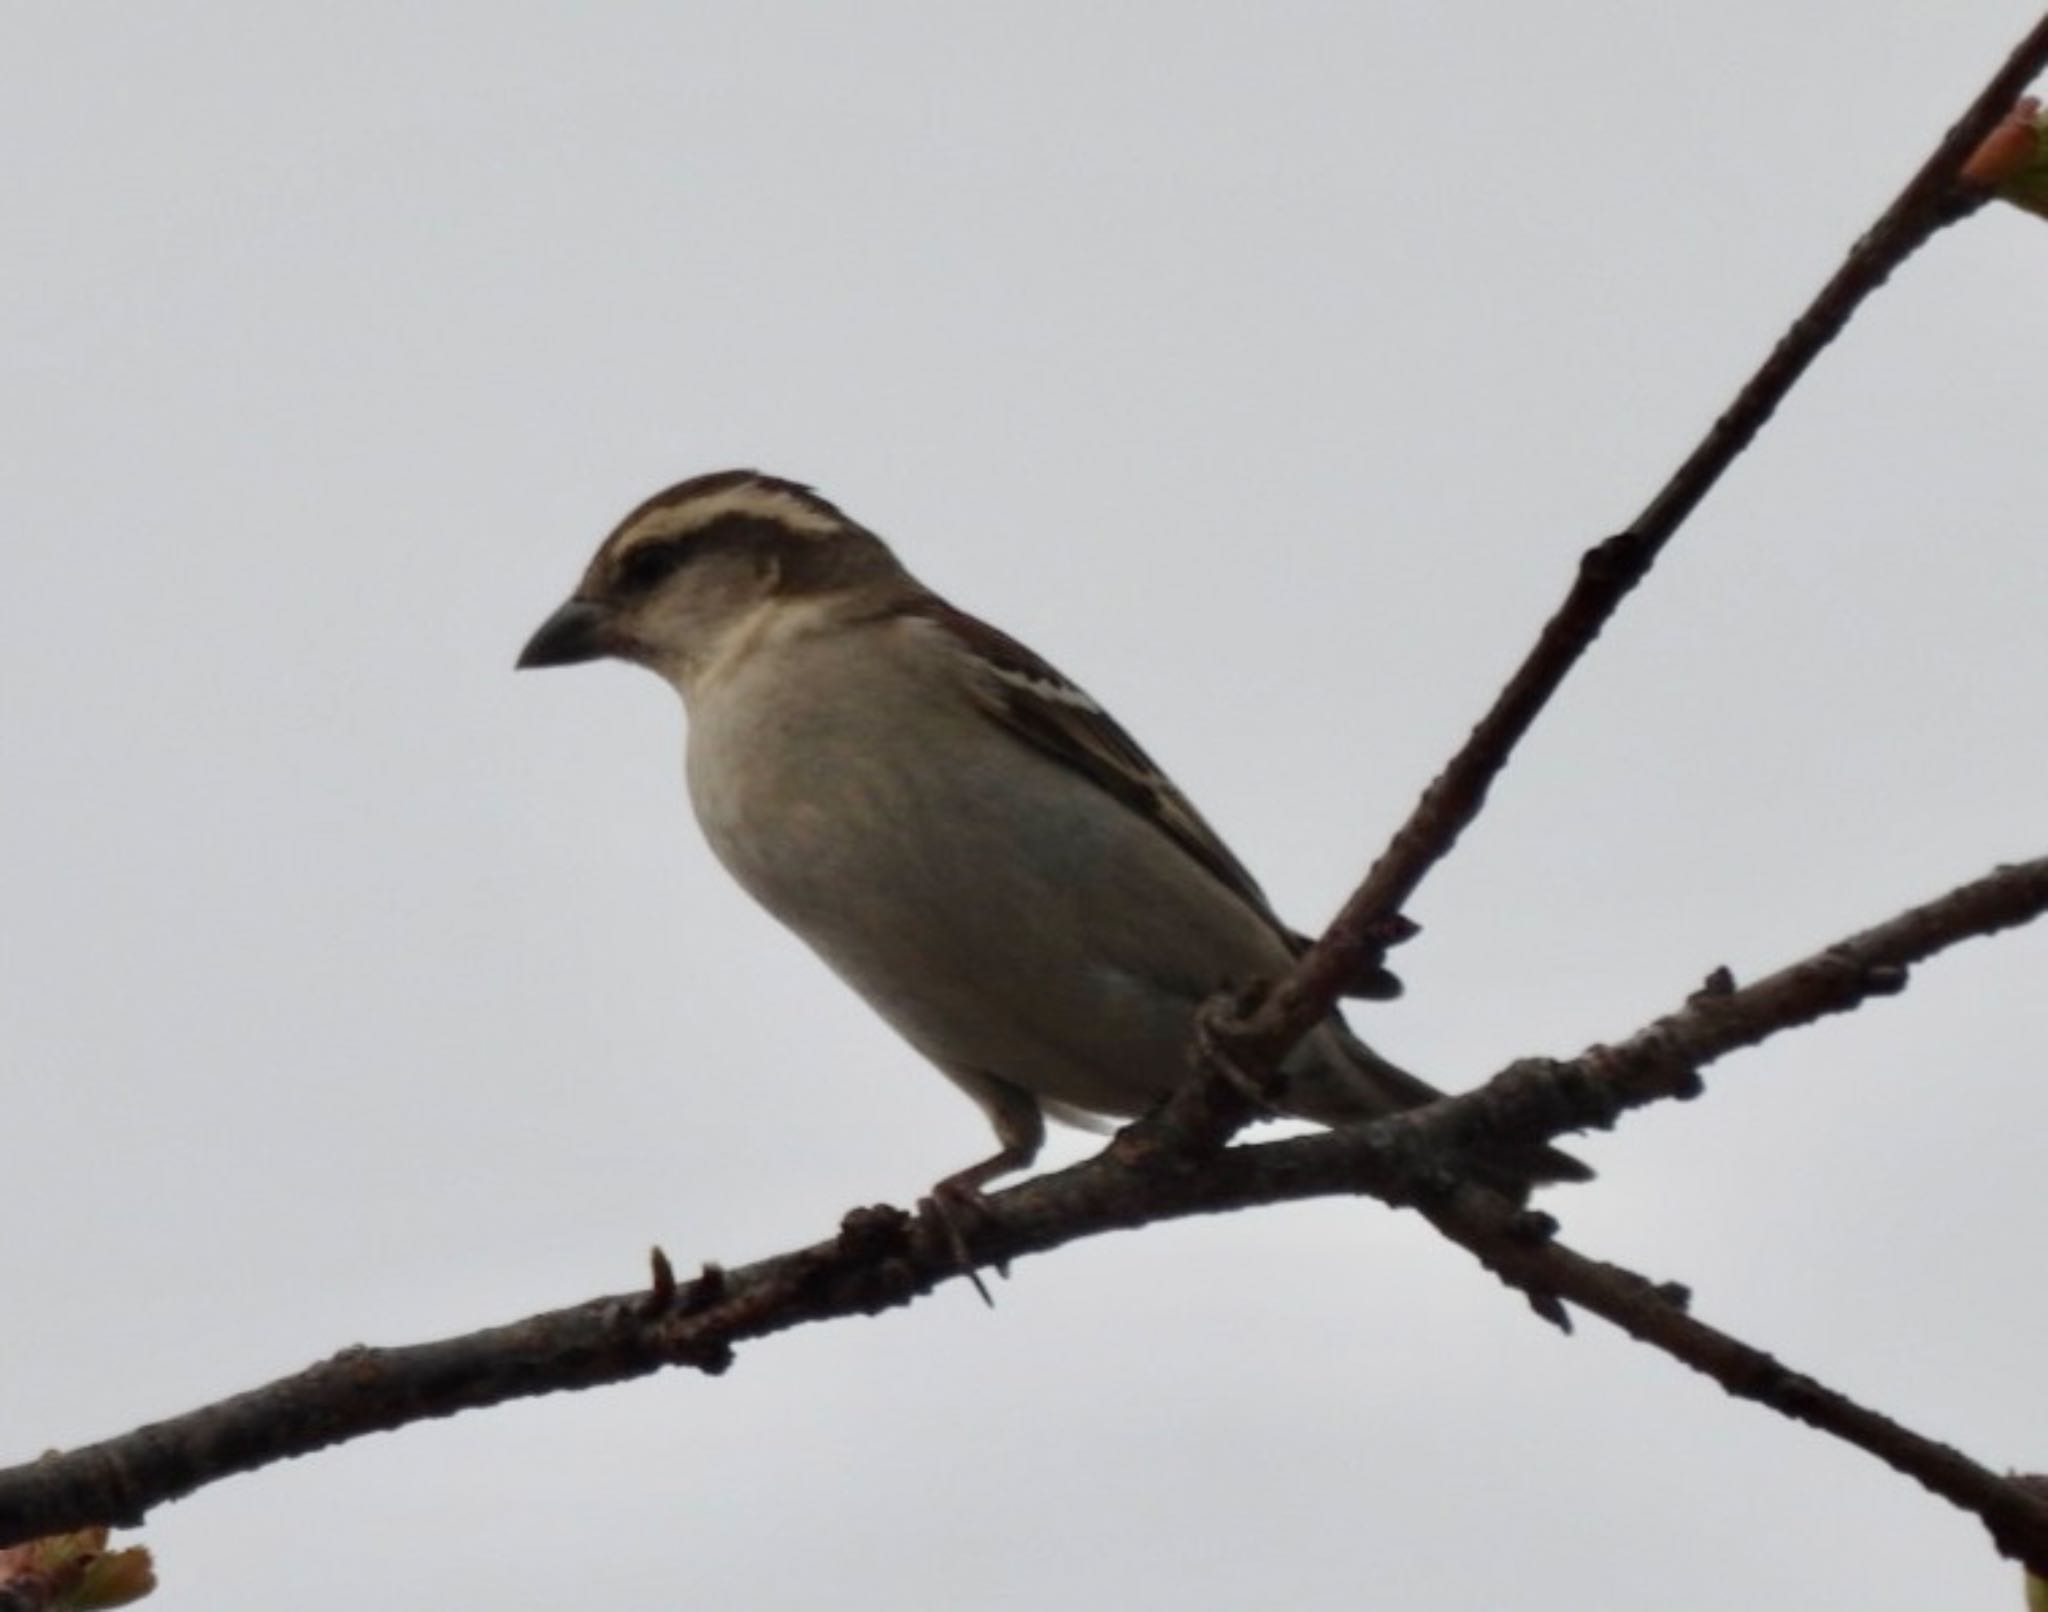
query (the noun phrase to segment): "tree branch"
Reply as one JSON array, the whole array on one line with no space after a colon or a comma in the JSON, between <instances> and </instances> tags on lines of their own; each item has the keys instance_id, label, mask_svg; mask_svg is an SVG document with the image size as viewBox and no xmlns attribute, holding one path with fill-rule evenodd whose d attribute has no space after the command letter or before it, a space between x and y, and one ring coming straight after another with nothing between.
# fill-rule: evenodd
<instances>
[{"instance_id":1,"label":"tree branch","mask_svg":"<svg viewBox=\"0 0 2048 1612\"><path fill-rule=\"evenodd\" d=\"M1717 970L1684 1006L1611 1046L1596 1045L1572 1060L1521 1059L1476 1089L1379 1123L1388 1132L1407 1132L1419 1157L1476 1150L1500 1143L1544 1141L1570 1129L1608 1128L1621 1113L1663 1098L1689 1099L1700 1093L1699 1071L1721 1058L1782 1031L1855 1009L1874 996L1895 994L1906 987L1908 968L1963 940L1986 936L2032 921L2048 911L2048 856L2002 867L1738 989L1726 970Z\"/></svg>"},{"instance_id":2,"label":"tree branch","mask_svg":"<svg viewBox=\"0 0 2048 1612\"><path fill-rule=\"evenodd\" d=\"M1510 1284L1528 1291L1555 1293L1717 1382L1725 1390L1850 1444L1983 1521L1997 1549L2039 1573L2048 1558L2048 1499L1972 1460L1956 1449L1920 1434L1787 1366L1768 1353L1689 1316L1690 1293L1673 1284L1654 1284L1621 1267L1589 1259L1562 1244L1515 1236L1513 1220L1501 1220L1499 1199L1487 1204L1484 1194L1464 1192L1456 1205L1429 1215L1435 1225Z\"/></svg>"},{"instance_id":3,"label":"tree branch","mask_svg":"<svg viewBox=\"0 0 2048 1612\"><path fill-rule=\"evenodd\" d=\"M1370 977L1382 963L1387 926L1482 809L1491 785L1547 703L1672 537L1774 414L1778 406L1874 290L1936 231L1974 211L1991 193L1958 182L1964 164L2030 83L2048 68L2048 14L2036 23L1786 333L1689 455L1627 529L1588 550L1565 600L1458 752L1429 786L1336 918L1254 1015L1242 1040L1246 1057L1274 1064L1359 980Z\"/></svg>"},{"instance_id":4,"label":"tree branch","mask_svg":"<svg viewBox=\"0 0 2048 1612\"><path fill-rule=\"evenodd\" d=\"M678 1285L658 1254L651 1286L447 1340L396 1348L352 1348L291 1377L111 1439L0 1472L0 1546L97 1522L133 1524L150 1508L218 1480L367 1434L523 1397L632 1379L675 1364L721 1373L738 1343L812 1322L900 1307L967 1271L959 1249L964 1230L972 1266L996 1266L1094 1235L1171 1219L1315 1197L1367 1195L1415 1208L1548 1314L1566 1299L1750 1398L1864 1449L1983 1519L2001 1549L2048 1566L2048 1508L1962 1456L1782 1366L1765 1353L1687 1316L1676 1290L1583 1257L1550 1239L1551 1222L1454 1178L1442 1149L1549 1133L1560 1124L1605 1123L1627 1108L1688 1089L1686 1070L1904 984L1903 968L1967 938L1993 933L2048 911L2048 857L1999 870L1739 990L1709 991L1625 1041L1561 1064L1518 1063L1477 1091L1383 1121L1284 1141L1209 1150L1208 1103L1240 1101L1239 1089L1218 1074L1200 1078L1090 1161L995 1194L964 1229L886 1206L852 1211L835 1238L731 1271L708 1265L695 1281Z\"/></svg>"}]
</instances>

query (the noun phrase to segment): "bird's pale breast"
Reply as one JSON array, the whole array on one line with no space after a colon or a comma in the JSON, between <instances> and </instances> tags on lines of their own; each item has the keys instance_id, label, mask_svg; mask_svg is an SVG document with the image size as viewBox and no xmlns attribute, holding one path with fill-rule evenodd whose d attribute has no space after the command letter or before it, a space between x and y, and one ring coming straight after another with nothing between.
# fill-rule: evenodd
<instances>
[{"instance_id":1,"label":"bird's pale breast","mask_svg":"<svg viewBox=\"0 0 2048 1612\"><path fill-rule=\"evenodd\" d=\"M915 1046L942 1067L978 1070L1077 1106L1111 1114L1136 1112L1183 1077L1194 1008L1214 990L1283 968L1285 953L1265 923L1140 815L992 722L955 683L932 677L914 658L875 656L867 645L855 677L843 637L782 646L779 662L746 666L691 707L688 770L693 805L716 855L754 898L800 935Z\"/></svg>"}]
</instances>

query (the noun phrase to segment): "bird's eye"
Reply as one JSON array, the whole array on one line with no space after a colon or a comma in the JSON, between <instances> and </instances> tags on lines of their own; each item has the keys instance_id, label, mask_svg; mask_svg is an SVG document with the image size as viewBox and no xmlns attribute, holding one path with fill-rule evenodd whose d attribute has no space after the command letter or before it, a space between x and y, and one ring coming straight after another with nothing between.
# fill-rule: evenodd
<instances>
[{"instance_id":1,"label":"bird's eye","mask_svg":"<svg viewBox=\"0 0 2048 1612\"><path fill-rule=\"evenodd\" d=\"M641 592L651 588L672 573L685 559L685 548L680 542L646 542L630 550L622 557L618 569L618 583L622 590L629 592Z\"/></svg>"}]
</instances>

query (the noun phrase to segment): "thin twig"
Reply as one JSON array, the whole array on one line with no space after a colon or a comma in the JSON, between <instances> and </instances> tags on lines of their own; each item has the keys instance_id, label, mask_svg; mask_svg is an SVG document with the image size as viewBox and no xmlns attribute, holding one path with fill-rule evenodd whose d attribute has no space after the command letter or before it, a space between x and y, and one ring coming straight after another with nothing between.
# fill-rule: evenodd
<instances>
[{"instance_id":1,"label":"thin twig","mask_svg":"<svg viewBox=\"0 0 2048 1612\"><path fill-rule=\"evenodd\" d=\"M1243 1032L1245 1050L1275 1061L1332 1008L1355 980L1375 970L1382 959L1373 939L1479 814L1494 780L1549 700L1665 546L1871 293L1936 231L1982 204L1988 193L1958 185L1962 165L2030 83L2048 68L2048 16L2042 17L1778 343L1705 436L1627 529L1588 550L1566 599L1466 742L1431 784L1330 926L1271 994Z\"/></svg>"},{"instance_id":2,"label":"thin twig","mask_svg":"<svg viewBox=\"0 0 2048 1612\"><path fill-rule=\"evenodd\" d=\"M2038 1570L2048 1559L2048 1500L2019 1483L1780 1362L1770 1354L1690 1316L1690 1293L1674 1284L1657 1284L1619 1266L1590 1259L1557 1242L1517 1237L1500 1201L1464 1192L1455 1206L1441 1206L1429 1214L1433 1224L1514 1287L1567 1300L1717 1382L1727 1391L1859 1448L1936 1495L1980 1518L2000 1552Z\"/></svg>"},{"instance_id":3,"label":"thin twig","mask_svg":"<svg viewBox=\"0 0 2048 1612\"><path fill-rule=\"evenodd\" d=\"M1729 1053L1906 988L1908 968L1961 941L1988 936L2048 915L2048 857L2002 867L1740 988L1725 978L1693 994L1685 1005L1613 1045L1594 1046L1572 1060L1521 1059L1477 1088L1379 1123L1421 1159L1548 1140L1568 1130L1609 1127L1620 1114L1664 1098L1689 1098L1700 1091L1699 1072Z\"/></svg>"}]
</instances>

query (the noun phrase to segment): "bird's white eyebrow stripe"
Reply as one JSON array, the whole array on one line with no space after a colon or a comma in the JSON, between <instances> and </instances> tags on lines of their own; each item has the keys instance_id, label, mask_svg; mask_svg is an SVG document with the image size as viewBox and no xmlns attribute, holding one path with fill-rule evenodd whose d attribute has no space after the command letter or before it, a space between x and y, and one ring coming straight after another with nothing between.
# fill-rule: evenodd
<instances>
[{"instance_id":1,"label":"bird's white eyebrow stripe","mask_svg":"<svg viewBox=\"0 0 2048 1612\"><path fill-rule=\"evenodd\" d=\"M620 548L682 537L728 517L739 516L765 520L803 536L829 537L846 529L843 519L813 505L789 489L758 484L743 484L687 498L651 509L618 535Z\"/></svg>"}]
</instances>

